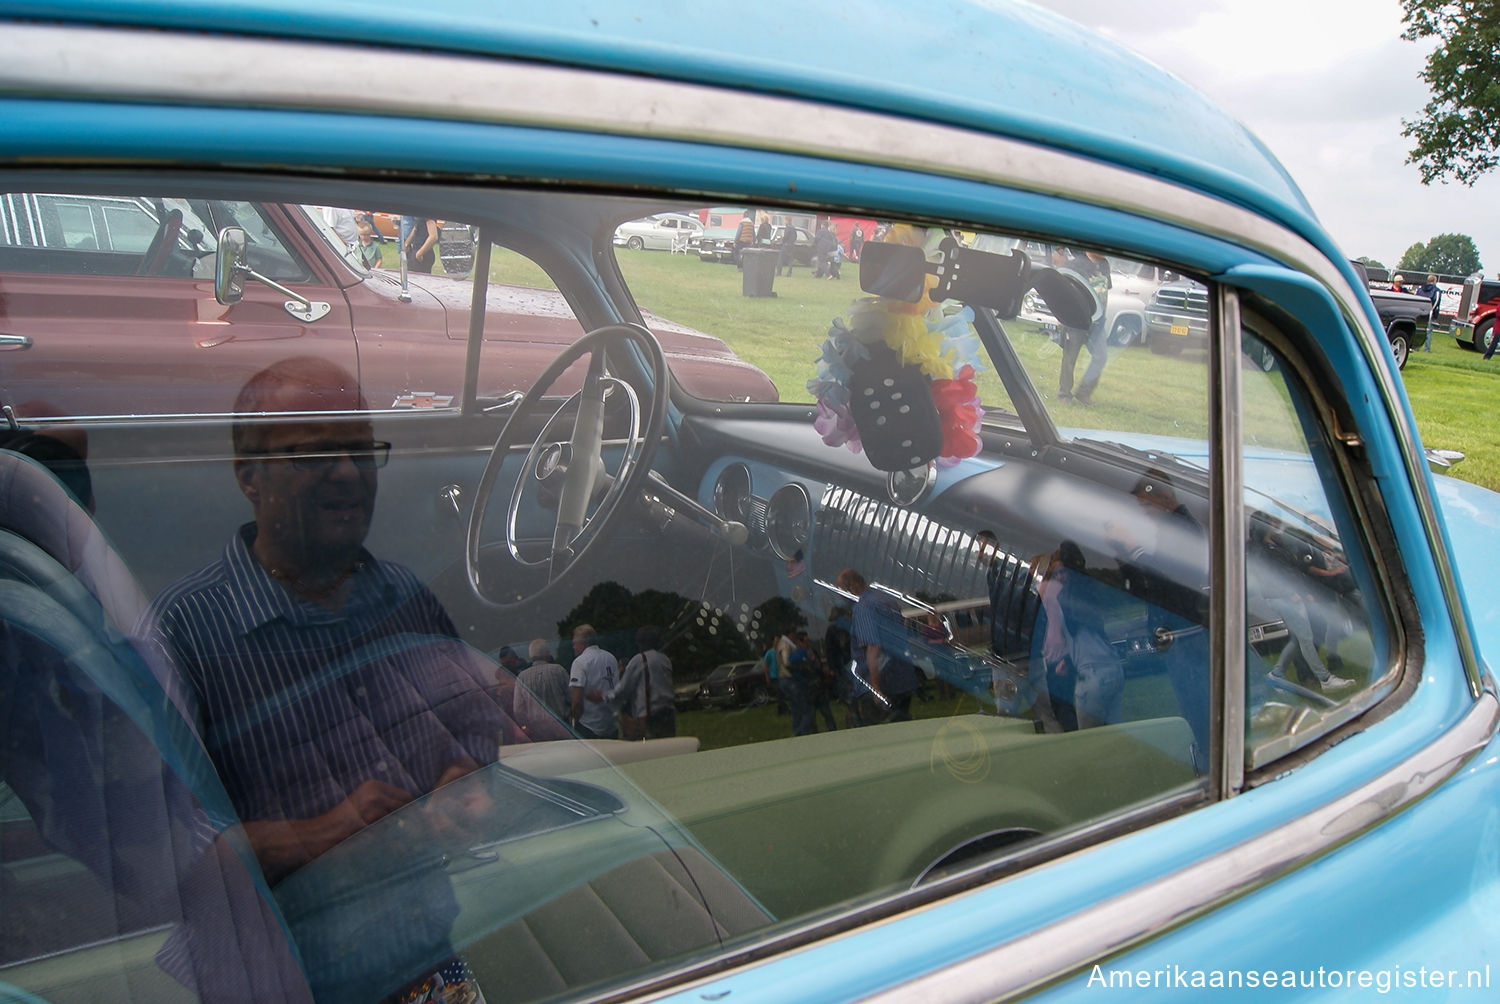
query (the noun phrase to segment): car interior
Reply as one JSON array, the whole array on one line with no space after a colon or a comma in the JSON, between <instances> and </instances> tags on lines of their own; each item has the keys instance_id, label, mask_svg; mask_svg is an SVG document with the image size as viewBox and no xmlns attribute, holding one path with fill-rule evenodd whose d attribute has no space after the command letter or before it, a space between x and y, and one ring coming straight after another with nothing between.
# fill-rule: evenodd
<instances>
[{"instance_id":1,"label":"car interior","mask_svg":"<svg viewBox=\"0 0 1500 1004\"><path fill-rule=\"evenodd\" d=\"M557 289L577 330L574 343L514 388L485 383L511 347L470 311L467 362L450 405L338 412L389 445L363 548L408 572L446 613L458 638L415 638L417 648L460 644L486 696L506 714L515 682L495 660L542 637L566 663L569 631L591 620L624 666L645 616L662 628L677 682L705 678L716 665L757 660L782 632L805 629L826 661L839 629L853 646L825 675L839 728L798 735L772 699L679 711L676 737L642 739L532 739L506 724L490 761L368 824L285 875L263 866L191 686L153 625L159 595L218 560L250 514L235 428L323 428L319 411L160 413L150 405L152 375L119 358L119 381L140 381L140 408L75 415L13 377L2 390L10 426L75 446L76 461L0 446L0 700L8 719L0 768L0 982L49 999L199 999L245 987L270 997L364 1000L398 992L458 956L494 1002L658 986L988 882L1213 800L1208 769L1225 748L1214 709L1229 686L1246 695L1245 765L1254 781L1327 736L1396 686L1400 640L1388 628L1391 583L1361 529L1381 518L1330 448L1329 404L1312 395L1288 315L1248 300L1241 332L1214 331L1244 352L1241 461L1246 473L1245 680L1215 680L1210 655L1211 470L1209 354L1112 348L1089 405L1058 389L1059 369L1095 360L1084 344L1108 294L1084 274L1091 255L1171 270L1216 291L1210 275L1143 249L959 220L894 219L863 206L757 205L777 227L879 217L883 226L836 282L777 276L778 297L744 296L739 268L612 242L622 222L701 209L678 195L147 172L13 177L9 207L57 190L144 207L156 231L110 256L110 272L176 294L183 316L233 332L234 307L216 299L215 274L266 268L266 234L250 233L243 261L223 235L247 219L210 206L329 205L465 222L477 230L472 284ZM70 267L67 254L103 255L98 208L66 246L0 235L0 314L65 326L100 266ZM774 384L779 401L710 399L686 391L650 328L658 319L717 340ZM265 361L317 354L315 343L292 334L254 344L201 340L182 354L175 380L217 382L228 395ZM364 673L361 652L245 710L249 728ZM362 278L354 269L326 281L278 240L279 281L308 299L335 301ZM381 364L381 342L353 313L353 378ZM916 691L878 693L867 660L911 665ZM1076 267L1028 256L1028 245L1076 249ZM160 201L168 194L201 208L200 225ZM1017 318L1026 299L1044 301L1048 323ZM856 608L875 609L881 634L867 634Z\"/></svg>"}]
</instances>

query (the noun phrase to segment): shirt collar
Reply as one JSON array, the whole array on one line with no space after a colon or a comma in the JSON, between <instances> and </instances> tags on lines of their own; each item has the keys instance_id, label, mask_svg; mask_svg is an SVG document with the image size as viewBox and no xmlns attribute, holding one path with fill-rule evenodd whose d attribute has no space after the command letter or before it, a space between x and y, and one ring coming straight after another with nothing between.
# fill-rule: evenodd
<instances>
[{"instance_id":1,"label":"shirt collar","mask_svg":"<svg viewBox=\"0 0 1500 1004\"><path fill-rule=\"evenodd\" d=\"M349 579L350 590L341 611L334 611L298 599L273 578L255 558L251 550L258 528L252 520L241 526L226 547L224 559L235 594L234 614L241 634L247 634L277 620L299 627L334 624L353 619L371 609L387 607L395 596L395 585L380 570L379 563L362 547L356 558L354 570Z\"/></svg>"}]
</instances>

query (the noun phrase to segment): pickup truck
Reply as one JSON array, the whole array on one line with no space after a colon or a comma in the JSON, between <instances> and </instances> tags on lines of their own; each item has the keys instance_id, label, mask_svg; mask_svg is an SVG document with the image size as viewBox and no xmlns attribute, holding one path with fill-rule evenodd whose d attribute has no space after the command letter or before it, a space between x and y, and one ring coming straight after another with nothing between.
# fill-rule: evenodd
<instances>
[{"instance_id":1,"label":"pickup truck","mask_svg":"<svg viewBox=\"0 0 1500 1004\"><path fill-rule=\"evenodd\" d=\"M1146 311L1146 342L1155 353L1174 355L1189 347L1206 348L1208 331L1208 305L1205 287L1195 281L1185 279L1161 285L1156 291ZM1362 263L1351 260L1351 265L1364 280L1366 289L1374 302L1398 369L1403 368L1411 347L1425 340L1433 303L1425 297L1381 289L1369 286L1368 273ZM1270 354L1257 354L1254 362L1268 369L1274 362Z\"/></svg>"},{"instance_id":2,"label":"pickup truck","mask_svg":"<svg viewBox=\"0 0 1500 1004\"><path fill-rule=\"evenodd\" d=\"M0 394L20 418L32 415L100 416L226 413L233 409L232 388L268 362L293 354L329 359L356 374L372 408L425 409L449 407L462 391L473 283L441 273L408 275L406 301L398 271L363 268L315 210L295 204L181 197L164 190L119 195L13 192L0 202L0 231L15 237L0 244L0 302L3 306L6 366L0 373ZM587 328L557 289L490 282L479 376L480 395L494 399L527 388L554 356ZM778 391L764 372L737 357L721 340L643 312L686 391L715 400L776 401ZM247 284L242 302L227 306L214 301L218 233L228 225L246 230L248 265L284 290L256 280ZM135 392L104 375L122 365L141 376ZM524 258L495 268L526 268Z\"/></svg>"},{"instance_id":3,"label":"pickup truck","mask_svg":"<svg viewBox=\"0 0 1500 1004\"><path fill-rule=\"evenodd\" d=\"M1374 287L1370 285L1367 272L1362 263L1351 261L1351 265L1365 278L1365 285L1375 305L1398 367L1403 369L1411 347L1425 342L1434 304L1427 297Z\"/></svg>"}]
</instances>

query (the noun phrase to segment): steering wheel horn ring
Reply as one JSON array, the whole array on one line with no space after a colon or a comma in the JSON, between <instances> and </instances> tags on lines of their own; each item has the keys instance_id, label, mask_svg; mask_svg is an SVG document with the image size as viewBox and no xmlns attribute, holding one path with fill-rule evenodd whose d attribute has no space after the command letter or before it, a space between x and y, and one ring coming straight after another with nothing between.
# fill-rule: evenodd
<instances>
[{"instance_id":1,"label":"steering wheel horn ring","mask_svg":"<svg viewBox=\"0 0 1500 1004\"><path fill-rule=\"evenodd\" d=\"M562 352L537 379L509 415L491 451L475 493L466 535L465 564L470 589L480 602L497 611L517 608L558 586L617 524L644 487L666 422L668 370L662 350L651 332L635 324L615 324L592 330ZM568 369L587 355L590 363L583 387L555 408L533 440L510 491L505 518L505 547L486 550L483 575L480 566L485 516L502 467L526 423L542 406L548 390ZM517 525L527 485L557 485L557 506L551 546L538 559L523 556ZM619 394L628 402L629 422L622 461L613 475L603 468L602 451L605 400ZM644 404L631 384L606 372L605 361L614 347L623 352L634 348L650 367L651 394ZM546 566L546 579L540 586L510 585L502 596L492 584L508 576L522 580ZM561 438L557 426L571 414L575 420L569 437Z\"/></svg>"}]
</instances>

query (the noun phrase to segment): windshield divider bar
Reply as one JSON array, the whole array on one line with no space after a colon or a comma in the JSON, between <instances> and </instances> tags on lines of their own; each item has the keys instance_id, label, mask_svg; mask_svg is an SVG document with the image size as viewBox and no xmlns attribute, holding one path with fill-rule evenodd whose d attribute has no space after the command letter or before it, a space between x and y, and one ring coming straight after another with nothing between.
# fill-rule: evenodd
<instances>
[{"instance_id":1,"label":"windshield divider bar","mask_svg":"<svg viewBox=\"0 0 1500 1004\"><path fill-rule=\"evenodd\" d=\"M464 416L473 416L478 412L477 395L480 356L486 312L487 296L491 256L491 245L482 229L474 235L474 261L471 273L472 286L461 411Z\"/></svg>"}]
</instances>

